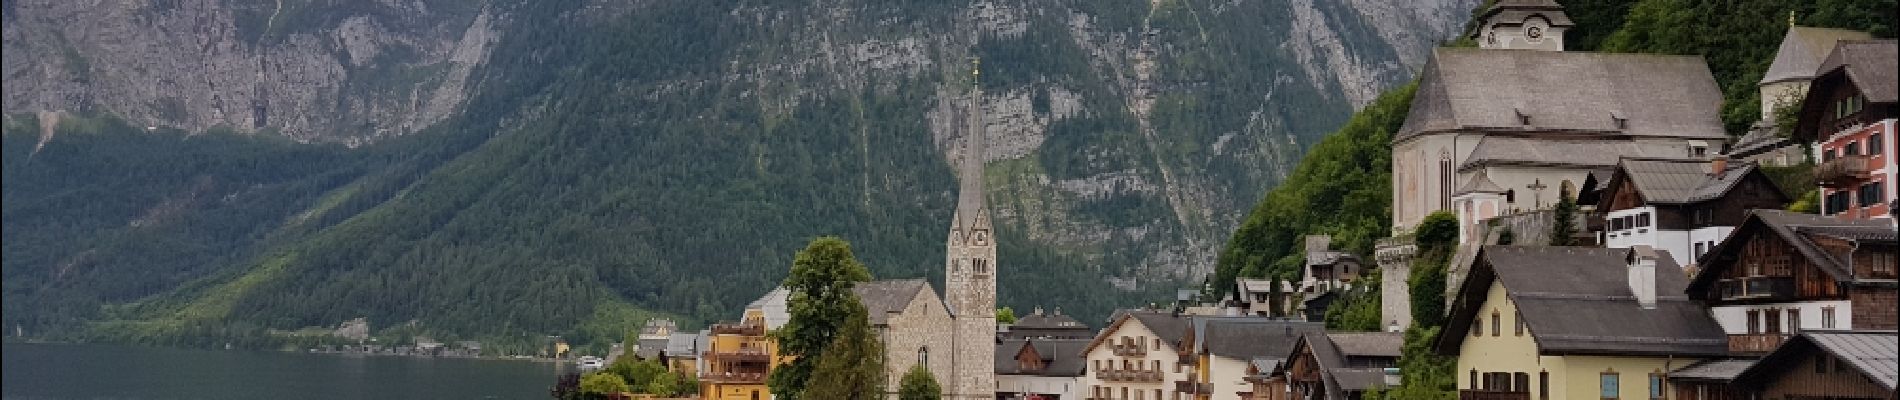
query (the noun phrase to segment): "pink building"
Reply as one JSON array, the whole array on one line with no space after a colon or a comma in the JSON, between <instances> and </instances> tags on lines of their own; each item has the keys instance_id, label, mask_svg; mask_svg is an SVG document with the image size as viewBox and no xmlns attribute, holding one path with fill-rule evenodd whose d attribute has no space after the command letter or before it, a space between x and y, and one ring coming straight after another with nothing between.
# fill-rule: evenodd
<instances>
[{"instance_id":1,"label":"pink building","mask_svg":"<svg viewBox=\"0 0 1900 400\"><path fill-rule=\"evenodd\" d=\"M1846 220L1892 218L1896 188L1896 165L1895 150L1897 99L1900 95L1897 83L1896 40L1841 41L1822 63L1803 101L1794 135L1815 143L1815 159L1820 161L1814 177L1821 187L1821 213Z\"/></svg>"}]
</instances>

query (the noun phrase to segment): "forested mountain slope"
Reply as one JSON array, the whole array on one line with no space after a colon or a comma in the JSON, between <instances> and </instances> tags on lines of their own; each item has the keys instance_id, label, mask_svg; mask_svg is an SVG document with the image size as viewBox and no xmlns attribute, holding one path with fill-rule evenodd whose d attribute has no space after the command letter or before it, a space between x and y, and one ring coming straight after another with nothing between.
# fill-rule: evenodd
<instances>
[{"instance_id":1,"label":"forested mountain slope","mask_svg":"<svg viewBox=\"0 0 1900 400\"><path fill-rule=\"evenodd\" d=\"M1003 305L1053 305L1094 320L1132 299L1159 299L1211 271L1216 252L1247 205L1284 176L1306 147L1388 86L1407 80L1429 47L1452 35L1472 1L1448 0L1393 5L1382 1L999 1L964 3L850 1L518 2L388 5L290 1L272 11L214 1L159 2L88 13L58 2L6 2L5 324L38 334L110 334L105 337L155 342L247 337L367 316L377 328L414 322L418 331L489 339L559 334L615 339L628 322L655 311L701 321L727 318L782 277L793 251L814 235L837 234L849 240L878 277L941 277L942 247L955 188L947 161L963 133L954 128L973 59L980 59L990 133L989 198L998 212ZM214 65L263 60L265 74L193 70L181 62L119 56L127 45L145 53L207 51ZM259 84L269 113L261 129L245 113ZM42 109L68 110L55 130L40 130ZM269 135L354 146L298 145ZM161 179L114 179L136 172Z\"/></svg>"}]
</instances>

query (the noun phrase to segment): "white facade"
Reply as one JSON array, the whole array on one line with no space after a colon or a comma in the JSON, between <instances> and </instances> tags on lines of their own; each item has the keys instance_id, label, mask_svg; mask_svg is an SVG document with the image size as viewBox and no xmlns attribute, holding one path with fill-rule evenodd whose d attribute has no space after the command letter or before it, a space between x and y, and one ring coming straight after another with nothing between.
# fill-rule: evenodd
<instances>
[{"instance_id":1,"label":"white facade","mask_svg":"<svg viewBox=\"0 0 1900 400\"><path fill-rule=\"evenodd\" d=\"M1718 306L1711 308L1710 313L1727 334L1751 334L1747 316L1749 311L1756 311L1758 318L1754 333L1762 333L1768 331L1766 314L1772 312L1777 313L1779 324L1774 331L1785 334L1808 330L1848 330L1852 325L1852 308L1849 300L1829 300L1763 304ZM1790 310L1794 310L1794 318L1790 318Z\"/></svg>"},{"instance_id":2,"label":"white facade","mask_svg":"<svg viewBox=\"0 0 1900 400\"><path fill-rule=\"evenodd\" d=\"M1086 385L1083 398L1126 400L1146 400L1169 399L1174 390L1174 382L1190 380L1193 373L1177 364L1177 351L1172 342L1173 338L1162 338L1141 323L1139 318L1127 317L1127 321L1100 334L1099 343L1086 351L1087 366L1083 381ZM1157 371L1161 379L1135 381L1111 378L1110 375L1120 374L1126 371ZM1116 354L1119 346L1136 350Z\"/></svg>"},{"instance_id":3,"label":"white facade","mask_svg":"<svg viewBox=\"0 0 1900 400\"><path fill-rule=\"evenodd\" d=\"M998 393L1030 393L1049 396L1057 396L1061 399L1083 399L1087 393L1083 381L1083 377L1072 377L999 374L997 377ZM1027 395L1020 395L1011 399L1027 398Z\"/></svg>"},{"instance_id":4,"label":"white facade","mask_svg":"<svg viewBox=\"0 0 1900 400\"><path fill-rule=\"evenodd\" d=\"M1252 383L1244 381L1249 365L1248 361L1232 358L1210 355L1208 368L1208 381L1211 391L1210 400L1240 400L1239 392L1250 392L1253 387Z\"/></svg>"},{"instance_id":5,"label":"white facade","mask_svg":"<svg viewBox=\"0 0 1900 400\"><path fill-rule=\"evenodd\" d=\"M1605 228L1603 242L1607 248L1628 248L1638 245L1644 245L1668 252L1678 265L1693 265L1699 262L1699 257L1718 243L1724 240L1735 227L1731 226L1712 226L1686 230L1675 230L1659 229L1656 225L1656 209L1652 207L1638 207L1606 213L1606 220L1616 220L1627 216L1637 223L1615 229Z\"/></svg>"}]
</instances>

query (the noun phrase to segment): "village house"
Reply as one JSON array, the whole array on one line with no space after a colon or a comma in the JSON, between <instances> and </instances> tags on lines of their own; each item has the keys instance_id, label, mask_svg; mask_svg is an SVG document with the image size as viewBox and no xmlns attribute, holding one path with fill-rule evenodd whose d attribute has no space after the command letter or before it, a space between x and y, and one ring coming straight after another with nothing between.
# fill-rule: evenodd
<instances>
[{"instance_id":1,"label":"village house","mask_svg":"<svg viewBox=\"0 0 1900 400\"><path fill-rule=\"evenodd\" d=\"M1700 269L1686 287L1688 297L1703 304L1728 336L1729 350L1741 354L1762 354L1773 350L1792 334L1809 330L1896 329L1896 289L1896 238L1894 230L1881 221L1844 221L1816 215L1773 210L1753 210L1728 239L1718 244L1706 257Z\"/></svg>"},{"instance_id":2,"label":"village house","mask_svg":"<svg viewBox=\"0 0 1900 400\"><path fill-rule=\"evenodd\" d=\"M1094 337L1095 333L1090 327L1071 316L1063 314L1059 307L1047 314L1039 305L1030 314L1019 317L1015 323L1001 325L998 334L998 340L1035 338L1042 339L1079 339L1085 341ZM1005 352L1013 353L1014 349L1006 350L1000 346L998 356L1006 356Z\"/></svg>"},{"instance_id":3,"label":"village house","mask_svg":"<svg viewBox=\"0 0 1900 400\"><path fill-rule=\"evenodd\" d=\"M1287 314L1286 306L1297 289L1292 282L1273 279L1254 279L1240 278L1235 280L1235 286L1225 301L1229 315L1248 315L1264 317L1276 317ZM1273 286L1276 281L1281 286L1276 292ZM1278 299L1271 298L1277 293Z\"/></svg>"},{"instance_id":4,"label":"village house","mask_svg":"<svg viewBox=\"0 0 1900 400\"><path fill-rule=\"evenodd\" d=\"M1089 388L1087 398L1096 399L1135 400L1180 399L1179 394L1164 398L1164 393L1174 393L1172 382L1188 380L1193 372L1180 363L1178 356L1181 346L1180 340L1190 329L1192 317L1164 311L1146 310L1123 310L1116 313L1108 324L1081 351L1088 364L1083 383Z\"/></svg>"},{"instance_id":5,"label":"village house","mask_svg":"<svg viewBox=\"0 0 1900 400\"><path fill-rule=\"evenodd\" d=\"M1241 399L1251 396L1253 385L1246 381L1249 368L1256 363L1275 364L1283 362L1301 335L1326 331L1324 323L1277 320L1258 317L1192 317L1190 330L1185 332L1177 351L1178 363L1190 371L1187 379L1174 382L1173 392L1180 393L1182 399L1205 400L1224 400Z\"/></svg>"},{"instance_id":6,"label":"village house","mask_svg":"<svg viewBox=\"0 0 1900 400\"><path fill-rule=\"evenodd\" d=\"M767 333L776 327L769 315L773 312L783 313L784 293L782 289L768 293L764 298L749 305L739 322L715 324L709 330L708 345L702 351L698 377L700 384L699 392L704 399L717 400L752 400L771 399L772 395L766 381L772 369L786 362L789 358L779 356L776 342ZM775 322L782 324L785 320L781 318Z\"/></svg>"},{"instance_id":7,"label":"village house","mask_svg":"<svg viewBox=\"0 0 1900 400\"><path fill-rule=\"evenodd\" d=\"M1254 399L1357 400L1367 391L1400 385L1397 367L1403 343L1403 334L1393 332L1371 333L1366 332L1334 333L1307 333L1297 341L1286 361L1272 372L1273 378L1260 381L1266 383L1278 378L1280 394L1272 388L1260 388Z\"/></svg>"},{"instance_id":8,"label":"village house","mask_svg":"<svg viewBox=\"0 0 1900 400\"><path fill-rule=\"evenodd\" d=\"M1900 172L1895 159L1896 117L1900 112L1900 78L1897 43L1894 39L1879 40L1846 40L1838 42L1820 65L1801 105L1793 134L1797 138L1815 143L1816 159L1821 160L1815 171L1815 178L1821 187L1821 214L1846 219L1886 218L1891 223L1896 181L1893 177Z\"/></svg>"},{"instance_id":9,"label":"village house","mask_svg":"<svg viewBox=\"0 0 1900 400\"><path fill-rule=\"evenodd\" d=\"M1606 185L1598 194L1600 204L1596 209L1604 214L1603 230L1598 233L1608 248L1623 248L1642 245L1668 251L1679 265L1695 265L1702 254L1726 237L1744 218L1747 210L1758 208L1780 208L1791 200L1753 163L1730 163L1726 158L1719 156L1712 160L1694 159L1658 159L1626 158L1620 161Z\"/></svg>"},{"instance_id":10,"label":"village house","mask_svg":"<svg viewBox=\"0 0 1900 400\"><path fill-rule=\"evenodd\" d=\"M1878 332L1808 332L1801 334L1741 372L1730 383L1731 391L1762 399L1896 399L1896 375L1900 375L1896 357L1900 350L1900 336L1891 331ZM1678 400L1717 400L1694 393L1678 392Z\"/></svg>"},{"instance_id":11,"label":"village house","mask_svg":"<svg viewBox=\"0 0 1900 400\"><path fill-rule=\"evenodd\" d=\"M1561 247L1483 246L1467 279L1451 305L1449 319L1433 347L1438 354L1457 357L1455 373L1461 399L1659 399L1669 390L1664 380L1666 372L1705 359L1726 356L1728 344L1718 323L1699 305L1680 295L1688 280L1670 255L1641 245L1630 249Z\"/></svg>"},{"instance_id":12,"label":"village house","mask_svg":"<svg viewBox=\"0 0 1900 400\"><path fill-rule=\"evenodd\" d=\"M1786 166L1799 164L1809 159L1802 148L1778 131L1777 111L1785 107L1798 107L1821 63L1838 42L1844 40L1864 40L1872 38L1869 34L1852 30L1790 26L1779 46L1775 57L1758 85L1761 112L1760 119L1748 132L1731 144L1725 154L1737 161L1748 161L1770 166Z\"/></svg>"},{"instance_id":13,"label":"village house","mask_svg":"<svg viewBox=\"0 0 1900 400\"><path fill-rule=\"evenodd\" d=\"M995 370L997 378L997 397L1002 400L1038 400L1083 399L1086 392L1083 378L1088 365L1081 352L1091 339L1051 338L1018 338L1000 340L997 346Z\"/></svg>"}]
</instances>

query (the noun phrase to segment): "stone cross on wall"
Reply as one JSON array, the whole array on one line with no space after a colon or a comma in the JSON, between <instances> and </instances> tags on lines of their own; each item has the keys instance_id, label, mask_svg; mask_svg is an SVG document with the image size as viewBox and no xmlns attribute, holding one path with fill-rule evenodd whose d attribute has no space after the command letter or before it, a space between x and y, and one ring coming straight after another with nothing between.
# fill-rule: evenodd
<instances>
[{"instance_id":1,"label":"stone cross on wall","mask_svg":"<svg viewBox=\"0 0 1900 400\"><path fill-rule=\"evenodd\" d=\"M1526 186L1529 189L1533 191L1535 209L1542 209L1541 196L1541 191L1548 188L1548 186L1541 183L1541 179L1536 179L1533 183Z\"/></svg>"}]
</instances>

